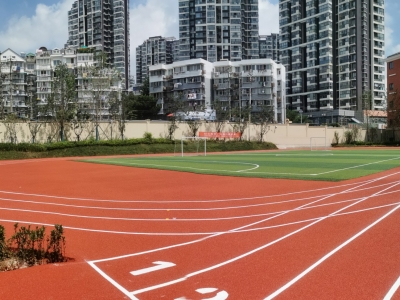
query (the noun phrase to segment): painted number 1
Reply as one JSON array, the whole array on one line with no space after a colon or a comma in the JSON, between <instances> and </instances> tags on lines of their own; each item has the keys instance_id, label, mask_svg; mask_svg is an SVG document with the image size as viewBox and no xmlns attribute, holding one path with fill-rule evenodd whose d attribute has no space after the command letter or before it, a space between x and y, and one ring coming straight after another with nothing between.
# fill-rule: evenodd
<instances>
[{"instance_id":1,"label":"painted number 1","mask_svg":"<svg viewBox=\"0 0 400 300\"><path fill-rule=\"evenodd\" d=\"M136 276L152 272L168 268L175 266L176 264L169 262L157 261L152 263L156 265L155 266L142 269L130 272L132 275Z\"/></svg>"}]
</instances>

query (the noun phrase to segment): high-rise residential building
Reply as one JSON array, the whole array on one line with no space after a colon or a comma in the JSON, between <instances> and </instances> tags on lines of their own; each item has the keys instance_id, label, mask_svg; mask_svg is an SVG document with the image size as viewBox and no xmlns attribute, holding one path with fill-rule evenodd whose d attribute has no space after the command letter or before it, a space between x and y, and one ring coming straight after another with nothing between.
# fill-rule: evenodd
<instances>
[{"instance_id":1,"label":"high-rise residential building","mask_svg":"<svg viewBox=\"0 0 400 300\"><path fill-rule=\"evenodd\" d=\"M268 58L278 62L280 61L279 48L279 34L273 33L269 35L260 35L259 38L259 54L260 58Z\"/></svg>"},{"instance_id":2,"label":"high-rise residential building","mask_svg":"<svg viewBox=\"0 0 400 300\"><path fill-rule=\"evenodd\" d=\"M0 116L3 120L6 115L12 114L22 118L29 117L29 112L27 104L28 103L27 82L27 76L25 56L14 52L12 49L8 48L0 54L0 65L1 63L0 79L1 83L0 88L1 95L0 96Z\"/></svg>"},{"instance_id":3,"label":"high-rise residential building","mask_svg":"<svg viewBox=\"0 0 400 300\"><path fill-rule=\"evenodd\" d=\"M363 113L363 106L362 95L367 92L371 92L373 96L372 109L383 109L384 103L384 0L327 0L323 1L305 0L281 0L279 4L280 18L280 61L286 67L287 75L287 105L289 109L301 111L313 119L329 115L331 121L336 122L347 112L354 111L356 117L362 119Z\"/></svg>"},{"instance_id":4,"label":"high-rise residential building","mask_svg":"<svg viewBox=\"0 0 400 300\"><path fill-rule=\"evenodd\" d=\"M258 0L232 0L228 1L212 0L179 0L179 28L180 50L180 60L186 60L196 58L200 58L212 62L223 60L227 60L236 61L244 59L255 59L259 58L259 31Z\"/></svg>"},{"instance_id":5,"label":"high-rise residential building","mask_svg":"<svg viewBox=\"0 0 400 300\"><path fill-rule=\"evenodd\" d=\"M166 38L159 36L151 37L145 41L140 45L136 49L136 84L142 84L148 75L148 70L149 66L160 64L170 64L177 60L177 49L179 42L173 37Z\"/></svg>"},{"instance_id":6,"label":"high-rise residential building","mask_svg":"<svg viewBox=\"0 0 400 300\"><path fill-rule=\"evenodd\" d=\"M149 83L151 95L156 98L161 106L160 115L170 112L168 105L172 99L181 98L191 111L207 111L213 108L213 104L217 99L223 103L226 109L238 109L249 106L254 114L259 112L264 105L273 108L274 121L284 124L286 119L285 100L285 71L283 66L269 59L259 59L236 61L222 61L211 63L202 59L191 59L184 61L179 61L169 65L165 64L150 66Z\"/></svg>"},{"instance_id":7,"label":"high-rise residential building","mask_svg":"<svg viewBox=\"0 0 400 300\"><path fill-rule=\"evenodd\" d=\"M78 0L73 3L71 10L68 13L68 23L69 39L66 46L79 48L84 47L94 48L98 51L102 51L107 54L109 64L119 71L123 79L123 85L126 89L129 85L130 48L129 27L129 0Z\"/></svg>"}]
</instances>

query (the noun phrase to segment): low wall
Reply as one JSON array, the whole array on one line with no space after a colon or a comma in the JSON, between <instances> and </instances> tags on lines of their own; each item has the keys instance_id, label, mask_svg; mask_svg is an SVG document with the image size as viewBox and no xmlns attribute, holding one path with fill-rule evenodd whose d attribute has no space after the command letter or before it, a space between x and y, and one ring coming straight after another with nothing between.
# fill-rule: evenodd
<instances>
[{"instance_id":1,"label":"low wall","mask_svg":"<svg viewBox=\"0 0 400 300\"><path fill-rule=\"evenodd\" d=\"M344 127L308 126L308 124L271 124L267 132L262 140L271 142L275 144L280 148L310 147L310 138L315 137L325 138L327 145L331 144L334 138L334 133L338 132L341 141L345 133L348 129ZM44 142L48 141L53 142L59 140L59 129L54 123L40 123L40 127L35 129L36 123L20 123L8 124L0 123L0 142L10 142L14 140L19 143L32 141L32 134L36 131L36 142ZM164 121L154 121L146 120L144 121L130 121L126 123L125 138L141 138L145 132L151 133L153 137L168 137L168 122ZM81 128L70 124L66 126L66 139L76 141L79 135L79 140L84 140L97 137L94 123L84 123ZM121 139L117 123L103 122L99 125L98 135L100 140ZM259 126L252 125L244 131L243 139L259 140ZM189 126L184 122L178 122L178 127L174 134L174 139L179 139L183 136L190 136ZM199 131L215 131L215 124L212 122L203 122L200 127ZM233 123L226 122L222 131L227 132L233 132ZM365 130L361 130L359 139L364 141L365 135Z\"/></svg>"}]
</instances>

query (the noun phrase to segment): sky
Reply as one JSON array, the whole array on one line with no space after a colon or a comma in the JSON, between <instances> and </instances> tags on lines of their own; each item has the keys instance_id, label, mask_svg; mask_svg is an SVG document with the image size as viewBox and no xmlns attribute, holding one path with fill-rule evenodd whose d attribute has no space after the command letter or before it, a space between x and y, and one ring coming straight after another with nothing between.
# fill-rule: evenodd
<instances>
[{"instance_id":1,"label":"sky","mask_svg":"<svg viewBox=\"0 0 400 300\"><path fill-rule=\"evenodd\" d=\"M50 49L63 47L68 38L67 14L75 0L0 0L0 52L10 48L17 52L33 52L40 47L44 46ZM145 40L152 36L179 37L178 30L178 0L130 0L130 29L131 39L130 43L131 51L131 75L134 75L135 48ZM385 0L386 50L386 56L400 52L400 30L396 30L395 18L400 15L400 0ZM279 33L279 17L278 0L259 0L260 34Z\"/></svg>"}]
</instances>

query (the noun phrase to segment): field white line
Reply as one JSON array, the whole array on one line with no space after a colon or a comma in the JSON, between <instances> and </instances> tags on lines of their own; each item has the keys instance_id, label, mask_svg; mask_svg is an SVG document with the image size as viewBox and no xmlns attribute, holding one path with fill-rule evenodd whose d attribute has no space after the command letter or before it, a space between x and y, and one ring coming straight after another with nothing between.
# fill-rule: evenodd
<instances>
[{"instance_id":1,"label":"field white line","mask_svg":"<svg viewBox=\"0 0 400 300\"><path fill-rule=\"evenodd\" d=\"M232 220L253 218L292 212L295 211L305 210L322 207L340 204L350 202L357 201L361 198L353 198L350 199L339 201L320 204L318 205L308 206L301 208L297 208L293 210L290 209L281 211L276 211L251 215L241 215L228 217L210 218L194 218L190 219L178 218L174 219L156 218L151 219L147 218L126 218L120 217L80 215L81 214L70 214L52 211L32 210L24 209L20 208L0 207L0 211L14 211L31 213L36 214L42 214L53 215L76 218L91 219L118 220L116 221L130 221L153 222L189 222L212 221L217 221ZM387 195L395 193L400 192L400 190L389 191L389 192L380 194L379 196ZM120 209L117 211L130 211L135 209ZM242 208L255 207L253 206L244 206L239 208L244 209ZM85 209L93 209L93 207L85 207ZM70 207L69 205L57 205L60 206L65 206ZM182 211L186 211L189 209L182 209ZM262 206L264 205L256 205L256 207ZM169 210L172 211L180 211L178 210ZM144 209L137 209L140 210L146 210ZM331 196L329 193L327 196ZM165 209L160 211L166 211ZM13 200L10 202L14 202ZM0 200L1 203L1 197Z\"/></svg>"},{"instance_id":2,"label":"field white line","mask_svg":"<svg viewBox=\"0 0 400 300\"><path fill-rule=\"evenodd\" d=\"M255 167L248 169L240 170L235 172L246 172L254 170L259 168L259 165L257 164L253 164Z\"/></svg>"},{"instance_id":3,"label":"field white line","mask_svg":"<svg viewBox=\"0 0 400 300\"><path fill-rule=\"evenodd\" d=\"M351 204L336 211L330 214L326 217L320 219L313 222L294 231L279 238L260 247L256 248L252 250L230 259L214 265L191 273L177 279L160 284L156 286L151 286L146 288L145 290L148 291L156 289L174 284L178 281L182 281L203 273L219 268L239 260L262 250L302 231L321 222L326 219L331 215L333 215L349 208L370 198L369 196L363 198L363 199ZM387 189L395 186L400 184L400 182L397 182ZM135 291L131 293L136 296L139 291ZM394 209L391 211L394 211L400 207L400 205ZM374 194L378 194L378 192Z\"/></svg>"},{"instance_id":4,"label":"field white line","mask_svg":"<svg viewBox=\"0 0 400 300\"><path fill-rule=\"evenodd\" d=\"M400 204L387 213L353 236L324 256L308 268L301 273L286 284L270 295L263 300L270 300L274 298L283 292L310 272L325 261L327 259L343 248L350 243L367 231L386 218L400 208ZM396 289L399 287L397 285ZM399 283L400 285L400 280Z\"/></svg>"},{"instance_id":5,"label":"field white line","mask_svg":"<svg viewBox=\"0 0 400 300\"><path fill-rule=\"evenodd\" d=\"M303 157L303 156L308 157L329 156L335 155L332 153L324 153L322 154L275 154L275 156L292 156L296 157L300 156Z\"/></svg>"},{"instance_id":6,"label":"field white line","mask_svg":"<svg viewBox=\"0 0 400 300\"><path fill-rule=\"evenodd\" d=\"M397 280L386 295L383 300L391 300L393 296L400 286L400 276Z\"/></svg>"},{"instance_id":7,"label":"field white line","mask_svg":"<svg viewBox=\"0 0 400 300\"><path fill-rule=\"evenodd\" d=\"M302 176L311 176L313 177L347 170L359 168L366 166L380 163L395 160L400 159L400 157L396 157L394 158L388 159L370 163L358 165L350 167L333 170L325 172L317 173L303 173L269 172L265 172L259 171L255 172L251 170L259 169L259 166L255 168L247 170L239 171L225 170L217 169L219 170L211 169L206 169L191 167L181 167L173 165L160 165L156 164L136 163L127 162L121 163L121 161L109 160L104 160L88 161L91 162L99 162L110 163L120 165L150 166L157 167L161 167L169 169L185 169L201 171L213 171L226 172L230 173L239 172L249 174L260 174L279 175ZM226 164L249 164L251 163L232 162L208 161L211 162ZM285 156L285 154L275 154L275 156ZM315 156L317 155L305 154L303 156ZM178 160L180 161L189 162L193 162L189 160ZM194 162L207 162L207 161L192 161Z\"/></svg>"},{"instance_id":8,"label":"field white line","mask_svg":"<svg viewBox=\"0 0 400 300\"><path fill-rule=\"evenodd\" d=\"M275 217L266 218L260 221L255 222L242 226L233 229L222 233L213 234L205 237L188 242L184 243L175 244L168 246L147 250L142 252L134 253L113 257L106 258L93 261L95 263L114 260L131 257L162 251L180 247L189 245L201 242L221 235L251 227L258 224L280 216L287 213L283 213L273 216ZM397 174L399 172L395 172L397 173L387 175L370 180L356 186L347 190L339 192L338 194L354 189L358 188L365 185L390 177ZM329 197L325 197L321 200L328 198ZM305 205L298 207L301 208L305 206ZM312 203L318 202L317 200Z\"/></svg>"},{"instance_id":9,"label":"field white line","mask_svg":"<svg viewBox=\"0 0 400 300\"><path fill-rule=\"evenodd\" d=\"M263 199L288 196L291 195L296 195L306 193L319 192L319 191L336 189L351 186L357 185L361 183L375 182L371 179L369 180L344 184L315 189L302 191L279 194L257 196L253 197L233 198L224 199L206 200L145 200L129 200L107 199L99 199L89 198L73 197L59 196L42 194L26 193L10 191L0 190L0 194L2 193L7 194L29 196L34 197L38 197L69 200L78 201L107 202L112 203L199 203L220 202L243 201L259 199ZM400 172L396 172L392 175L400 174Z\"/></svg>"},{"instance_id":10,"label":"field white line","mask_svg":"<svg viewBox=\"0 0 400 300\"><path fill-rule=\"evenodd\" d=\"M350 167L335 170L319 173L315 175L322 175L337 172L346 170L353 169L365 166L376 164L389 161L400 159L400 156L391 159L383 160L371 163L364 164Z\"/></svg>"},{"instance_id":11,"label":"field white line","mask_svg":"<svg viewBox=\"0 0 400 300\"><path fill-rule=\"evenodd\" d=\"M256 167L248 169L234 171L230 170L214 169L207 169L192 167L179 166L170 164L165 165L159 164L142 163L138 162L139 163L129 162L121 162L119 159L118 161L112 160L102 160L93 162L99 163L98 162L114 164L121 166L131 165L138 166L149 166L166 168L167 170L171 169L175 170L178 169L185 169L201 171L209 171L232 172L245 172L243 171L258 169L259 165L253 163L235 162L208 161L189 161L183 160L185 162L206 163L230 164L231 165L249 165L256 166ZM174 163L177 160L173 160ZM178 161L182 161L182 160L178 160ZM92 162L94 161L90 161L88 162Z\"/></svg>"}]
</instances>

